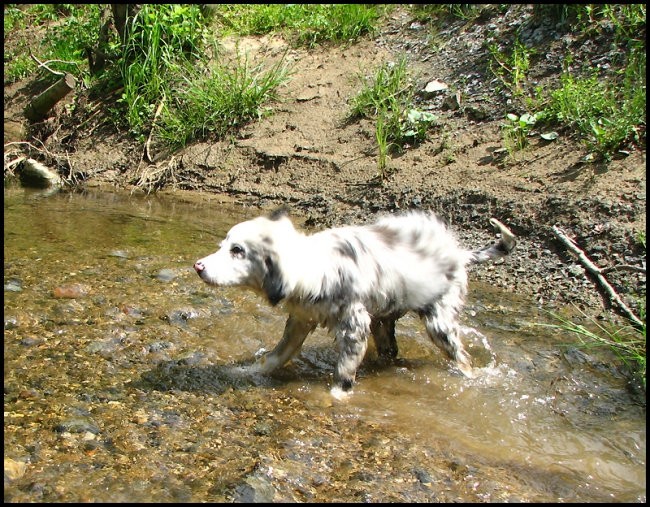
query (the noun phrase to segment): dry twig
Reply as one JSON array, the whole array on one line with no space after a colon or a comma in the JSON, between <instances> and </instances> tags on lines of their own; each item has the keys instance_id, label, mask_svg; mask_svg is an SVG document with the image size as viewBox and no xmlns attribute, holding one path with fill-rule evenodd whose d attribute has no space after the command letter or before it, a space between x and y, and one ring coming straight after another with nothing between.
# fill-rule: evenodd
<instances>
[{"instance_id":1,"label":"dry twig","mask_svg":"<svg viewBox=\"0 0 650 507\"><path fill-rule=\"evenodd\" d=\"M600 285L610 298L625 314L635 325L642 327L644 324L622 300L603 275L603 271L591 261L581 249L577 247L574 241L565 234L560 228L553 226L552 231L556 236L572 253L576 255L581 263L589 272L593 274Z\"/></svg>"},{"instance_id":2,"label":"dry twig","mask_svg":"<svg viewBox=\"0 0 650 507\"><path fill-rule=\"evenodd\" d=\"M157 119L163 107L165 100L165 96L164 93L155 113L153 118L151 130L147 140L145 144L145 156L148 162L152 163L153 161L150 155L150 150L149 152L150 145Z\"/></svg>"}]
</instances>

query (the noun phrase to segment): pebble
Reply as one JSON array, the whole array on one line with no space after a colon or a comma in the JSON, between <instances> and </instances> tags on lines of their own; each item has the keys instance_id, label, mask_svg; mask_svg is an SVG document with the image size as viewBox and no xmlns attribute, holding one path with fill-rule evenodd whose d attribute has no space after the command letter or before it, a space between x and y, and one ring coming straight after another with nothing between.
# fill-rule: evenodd
<instances>
[{"instance_id":1,"label":"pebble","mask_svg":"<svg viewBox=\"0 0 650 507\"><path fill-rule=\"evenodd\" d=\"M85 434L89 432L93 434L100 434L100 429L94 422L87 418L83 418L75 417L76 418L71 418L64 421L55 426L54 430L58 433L81 433Z\"/></svg>"},{"instance_id":2,"label":"pebble","mask_svg":"<svg viewBox=\"0 0 650 507\"><path fill-rule=\"evenodd\" d=\"M17 328L19 324L18 319L15 317L6 317L4 321L4 328L5 330L9 330Z\"/></svg>"},{"instance_id":3,"label":"pebble","mask_svg":"<svg viewBox=\"0 0 650 507\"><path fill-rule=\"evenodd\" d=\"M90 288L86 285L82 284L72 284L70 285L59 286L53 289L53 296L56 298L71 298L69 299L80 298L86 296L89 292Z\"/></svg>"},{"instance_id":4,"label":"pebble","mask_svg":"<svg viewBox=\"0 0 650 507\"><path fill-rule=\"evenodd\" d=\"M176 279L176 274L174 270L165 268L166 269L161 269L154 277L160 281L167 282L172 281L175 277Z\"/></svg>"},{"instance_id":5,"label":"pebble","mask_svg":"<svg viewBox=\"0 0 650 507\"><path fill-rule=\"evenodd\" d=\"M22 284L21 280L15 279L11 279L6 282L4 286L4 290L7 292L20 292L24 289L22 289Z\"/></svg>"}]
</instances>

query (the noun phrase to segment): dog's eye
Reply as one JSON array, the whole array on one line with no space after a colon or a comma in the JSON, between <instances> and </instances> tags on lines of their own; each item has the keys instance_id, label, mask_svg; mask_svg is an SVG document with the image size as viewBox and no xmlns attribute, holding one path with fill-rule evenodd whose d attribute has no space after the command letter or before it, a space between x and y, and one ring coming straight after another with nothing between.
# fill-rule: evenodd
<instances>
[{"instance_id":1,"label":"dog's eye","mask_svg":"<svg viewBox=\"0 0 650 507\"><path fill-rule=\"evenodd\" d=\"M235 244L236 245L231 246L230 252L233 257L242 258L244 257L244 248L239 245Z\"/></svg>"}]
</instances>

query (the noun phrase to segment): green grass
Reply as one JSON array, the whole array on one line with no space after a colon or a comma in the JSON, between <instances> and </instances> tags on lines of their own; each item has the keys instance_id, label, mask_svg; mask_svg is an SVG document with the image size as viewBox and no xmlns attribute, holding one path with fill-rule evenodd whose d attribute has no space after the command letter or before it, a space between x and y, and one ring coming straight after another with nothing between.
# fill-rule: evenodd
<instances>
[{"instance_id":1,"label":"green grass","mask_svg":"<svg viewBox=\"0 0 650 507\"><path fill-rule=\"evenodd\" d=\"M500 50L494 43L488 47L492 57L489 66L492 71L520 102L521 108L528 112L537 111L536 117L547 126L562 126L578 134L588 150L609 161L617 151L631 144L645 146L646 114L646 69L645 26L646 8L644 4L604 4L600 5L586 4L554 5L535 5L533 11L536 16L568 24L575 35L592 36L606 30L613 30L615 43L620 49L620 58L613 63L621 70L607 73L595 71L590 64L584 69L565 70L558 87L551 90L530 90L526 82L526 76L535 52L521 44L516 35L510 52ZM565 69L571 68L571 55L567 53Z\"/></svg>"},{"instance_id":2,"label":"green grass","mask_svg":"<svg viewBox=\"0 0 650 507\"><path fill-rule=\"evenodd\" d=\"M228 4L219 6L215 17L222 27L225 33L233 33L237 35L263 35L271 33L279 33L296 45L311 47L323 43L341 44L354 41L365 35L376 33L382 15L391 7L371 4Z\"/></svg>"},{"instance_id":3,"label":"green grass","mask_svg":"<svg viewBox=\"0 0 650 507\"><path fill-rule=\"evenodd\" d=\"M386 177L387 157L392 150L402 152L407 146L416 145L425 140L429 127L436 124L438 118L429 112L417 110L414 105L414 95L413 82L408 70L406 58L402 57L396 62L389 62L380 66L371 77L361 78L362 88L350 101L349 119L364 118L375 118L375 133L379 151L378 164L378 175L382 178Z\"/></svg>"},{"instance_id":4,"label":"green grass","mask_svg":"<svg viewBox=\"0 0 650 507\"><path fill-rule=\"evenodd\" d=\"M501 80L504 86L515 96L521 96L525 94L527 76L531 62L531 58L535 55L535 50L527 47L515 38L513 46L510 50L501 50L496 43L489 44L488 49L492 58L489 63L489 67L492 73Z\"/></svg>"},{"instance_id":5,"label":"green grass","mask_svg":"<svg viewBox=\"0 0 650 507\"><path fill-rule=\"evenodd\" d=\"M613 27L618 41L627 44L631 42L641 42L645 33L646 23L646 5L641 3L631 4L533 4L533 13L541 19L548 19L555 22L566 23L576 32L588 34L601 31L601 24L604 20Z\"/></svg>"},{"instance_id":6,"label":"green grass","mask_svg":"<svg viewBox=\"0 0 650 507\"><path fill-rule=\"evenodd\" d=\"M32 36L5 48L4 82L25 78L35 71L37 65L29 56L30 50L42 61L49 60L51 69L70 72L99 94L124 85L116 116L137 137L144 141L156 122L160 126L178 124L193 118L202 111L210 115L200 128L191 120L191 135L184 129L174 141L171 127L159 130L172 145L182 146L196 135L221 131L215 116L205 109L208 104L216 104L212 112L220 110L224 92L202 74L208 67L206 48L223 34L243 35L277 33L297 45L312 47L318 44L345 44L376 33L384 17L395 6L360 4L217 4L211 9L213 16L206 20L198 5L145 4L130 25L130 34L126 45L122 48L114 33L107 48L112 65L101 75L90 75L85 50L96 46L101 22L102 7L96 4L7 4L4 9L4 34L29 27ZM595 75L588 69L570 69L555 89L532 92L526 78L536 53L519 42L516 32L511 45L490 46L491 69L521 102L520 107L513 107L506 113L536 113L538 125L562 126L577 134L589 150L609 160L618 150L631 145L645 146L645 79L646 65L645 42L646 4L534 4L533 15L563 23L576 38L610 34L619 51L610 71ZM403 68L386 66L378 71L374 83L365 83L363 93L354 100L355 114L376 118L381 114L381 125L376 133L384 154L422 141L435 118L414 108L411 86ZM508 5L485 7L472 4L437 4L411 6L414 18L434 25L448 19L461 19L469 24L478 17L507 12ZM244 116L230 120L231 125L240 125L259 116L266 106L260 102L257 107L225 108L242 111ZM256 70L243 67L232 69L233 76L224 78L231 83ZM39 79L54 80L55 76L41 69ZM260 101L272 100L274 93L259 93ZM279 75L265 77L279 85L283 80ZM258 81L265 79L263 70L259 69ZM196 95L195 101L188 97L188 89ZM209 98L211 90L216 90L214 99Z\"/></svg>"},{"instance_id":7,"label":"green grass","mask_svg":"<svg viewBox=\"0 0 650 507\"><path fill-rule=\"evenodd\" d=\"M30 39L23 38L15 47L5 53L5 82L12 82L26 77L37 69L37 64L29 55L30 51L41 61L53 61L48 66L55 71L72 73L79 77L83 69L87 68L86 47L93 44L99 30L101 10L99 5L93 4L86 5L64 4L35 4L19 8L11 4L5 8L4 25L5 32L29 28L33 31L39 31L37 36L32 35ZM43 71L43 80L52 81L57 79L53 74Z\"/></svg>"},{"instance_id":8,"label":"green grass","mask_svg":"<svg viewBox=\"0 0 650 507\"><path fill-rule=\"evenodd\" d=\"M575 133L589 152L599 155L598 159L610 160L617 151L633 145L645 147L646 75L646 4L533 4L533 16L540 20L549 20L564 27L576 40L605 36L612 38L615 49L611 70L595 73L590 61L586 63L586 68L567 71L555 89L532 89L528 79L529 70L539 56L536 48L525 46L520 39L520 34L516 29L509 39L501 35L498 43L488 43L486 47L489 54L488 68L514 99L506 112L520 119L527 114L539 120L539 127L564 127L566 131ZM411 11L415 19L428 25L433 37L444 20L461 20L471 23L480 16L504 13L511 8L507 5L478 6L473 4L412 5ZM507 118L504 127L504 140L508 149L514 151L526 146L528 125L522 125ZM568 51L565 59L568 67L572 56Z\"/></svg>"},{"instance_id":9,"label":"green grass","mask_svg":"<svg viewBox=\"0 0 650 507\"><path fill-rule=\"evenodd\" d=\"M189 142L196 139L203 139L211 135L221 138L237 129L249 121L261 118L265 114L264 105L278 98L277 89L288 79L288 70L283 60L267 69L260 67L250 68L246 59L241 58L230 64L218 64L211 67L208 76L186 69L190 78L185 77L174 85L169 96L169 104L163 109L156 135L174 149L183 147Z\"/></svg>"},{"instance_id":10,"label":"green grass","mask_svg":"<svg viewBox=\"0 0 650 507\"><path fill-rule=\"evenodd\" d=\"M126 116L131 132L142 137L153 129L154 139L159 139L174 150L183 147L192 140L203 139L210 135L221 137L250 121L262 117L264 105L275 99L278 87L286 81L288 73L283 61L266 70L259 67L251 69L246 60L239 59L232 62L223 62L217 57L217 63L210 65L204 53L206 29L197 6L160 6L146 5L134 19L122 60L124 90L121 101L128 112Z\"/></svg>"},{"instance_id":11,"label":"green grass","mask_svg":"<svg viewBox=\"0 0 650 507\"><path fill-rule=\"evenodd\" d=\"M466 21L470 21L478 17L483 7L479 4L412 4L410 9L415 19L420 22L427 23L433 21L437 23L450 19L460 19Z\"/></svg>"},{"instance_id":12,"label":"green grass","mask_svg":"<svg viewBox=\"0 0 650 507\"><path fill-rule=\"evenodd\" d=\"M325 43L349 43L376 31L382 15L390 9L386 6L361 4L221 4L210 10L212 15L206 18L198 5L144 4L128 25L126 44L121 46L114 35L108 50L114 65L99 76L90 76L84 51L88 47L95 48L100 27L101 10L98 5L82 6L59 4L55 5L34 5L27 8L6 7L4 21L5 31L36 25L47 27L38 55L43 59L53 59L70 62L51 65L57 70L74 70L99 95L119 87L123 88L117 105L110 108L118 128L126 127L141 143L153 136L173 148L185 146L190 141L211 135L222 136L267 113L269 103L277 98L277 90L289 77L284 61L267 69L250 67L247 61L240 59L227 63L211 64L207 55L210 44L206 35L215 33L214 26L208 30L208 23L221 24L223 32L236 35L276 33L283 35L295 44L310 47ZM27 43L10 56L11 65L5 64L5 79L21 79L34 71L36 65L28 55L30 49Z\"/></svg>"},{"instance_id":13,"label":"green grass","mask_svg":"<svg viewBox=\"0 0 650 507\"><path fill-rule=\"evenodd\" d=\"M143 140L146 133L152 126L155 113L164 97L169 97L173 81L202 56L201 51L204 28L200 22L200 12L198 6L162 5L145 4L128 25L126 43L122 49L119 68L124 89L120 101L126 112L126 121L131 132Z\"/></svg>"},{"instance_id":14,"label":"green grass","mask_svg":"<svg viewBox=\"0 0 650 507\"><path fill-rule=\"evenodd\" d=\"M590 327L583 326L557 314L550 313L560 324L539 324L543 326L553 328L572 335L578 339L580 348L591 349L606 348L612 351L624 364L633 375L637 375L640 379L645 390L646 386L646 342L645 311L644 309L640 317L644 324L640 329L631 325L615 328L610 328L587 316L582 312L583 316L589 320Z\"/></svg>"},{"instance_id":15,"label":"green grass","mask_svg":"<svg viewBox=\"0 0 650 507\"><path fill-rule=\"evenodd\" d=\"M566 72L561 79L561 86L550 92L543 113L545 118L552 123L567 126L579 133L590 151L600 154L605 159L610 158L615 151L630 142L641 143L645 134L645 112L646 108L645 75L645 54L638 52L631 55L629 64L619 79L619 86L605 82L595 75L582 78L576 77Z\"/></svg>"},{"instance_id":16,"label":"green grass","mask_svg":"<svg viewBox=\"0 0 650 507\"><path fill-rule=\"evenodd\" d=\"M355 118L376 116L383 110L395 109L400 110L405 108L413 99L412 85L407 66L406 58L402 57L395 62L389 62L382 65L377 69L372 76L361 77L362 89L351 101L350 117Z\"/></svg>"}]
</instances>

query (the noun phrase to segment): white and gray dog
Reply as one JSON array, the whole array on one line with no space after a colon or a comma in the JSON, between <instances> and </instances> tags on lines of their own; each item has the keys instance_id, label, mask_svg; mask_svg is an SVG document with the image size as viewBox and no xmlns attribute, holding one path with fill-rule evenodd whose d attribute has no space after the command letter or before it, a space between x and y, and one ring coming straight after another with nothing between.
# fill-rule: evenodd
<instances>
[{"instance_id":1,"label":"white and gray dog","mask_svg":"<svg viewBox=\"0 0 650 507\"><path fill-rule=\"evenodd\" d=\"M339 354L332 390L334 394L348 392L354 383L357 370L366 352L368 336L372 334L380 357L394 360L398 351L395 335L395 321L409 311L415 312L423 321L430 339L450 357L465 375L472 376L471 361L460 339L457 318L467 290L467 265L505 256L515 247L516 241L510 230L496 219L489 220L502 235L498 242L474 251L462 249L449 229L432 213L415 211L385 216L368 225L339 227L307 235L295 229L284 208L269 215L237 224L228 232L218 251L197 261L193 267L202 280L210 285L248 287L267 298L272 306L282 302L289 314L282 339L273 350L260 358L252 367L254 372L268 373L282 366L298 353L306 337L320 324L334 334Z\"/></svg>"}]
</instances>

